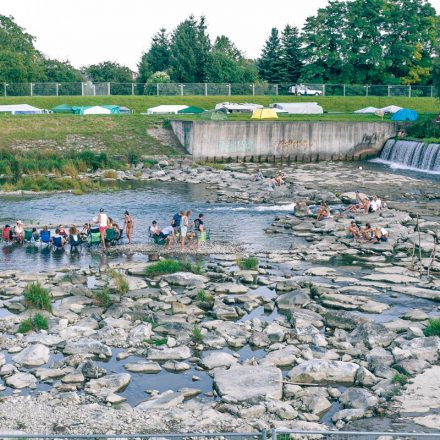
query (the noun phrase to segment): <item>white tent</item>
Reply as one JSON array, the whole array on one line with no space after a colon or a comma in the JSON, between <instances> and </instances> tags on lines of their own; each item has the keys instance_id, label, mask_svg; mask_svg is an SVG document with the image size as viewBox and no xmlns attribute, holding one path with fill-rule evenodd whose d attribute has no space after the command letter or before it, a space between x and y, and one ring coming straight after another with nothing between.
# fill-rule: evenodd
<instances>
[{"instance_id":1,"label":"white tent","mask_svg":"<svg viewBox=\"0 0 440 440\"><path fill-rule=\"evenodd\" d=\"M190 106L184 105L160 105L155 107L149 108L147 110L147 114L178 114L179 111L187 108Z\"/></svg>"},{"instance_id":2,"label":"white tent","mask_svg":"<svg viewBox=\"0 0 440 440\"><path fill-rule=\"evenodd\" d=\"M397 112L403 108L400 107L395 105L392 105L385 107L381 109L385 114L389 113L393 114Z\"/></svg>"},{"instance_id":3,"label":"white tent","mask_svg":"<svg viewBox=\"0 0 440 440\"><path fill-rule=\"evenodd\" d=\"M42 109L37 108L27 104L16 104L14 105L0 105L0 112L5 112L13 114L11 115L20 114L41 114L46 112Z\"/></svg>"},{"instance_id":4,"label":"white tent","mask_svg":"<svg viewBox=\"0 0 440 440\"><path fill-rule=\"evenodd\" d=\"M320 114L324 113L323 108L315 102L298 102L294 103L274 103L269 106L280 110L289 114Z\"/></svg>"},{"instance_id":5,"label":"white tent","mask_svg":"<svg viewBox=\"0 0 440 440\"><path fill-rule=\"evenodd\" d=\"M263 105L256 104L250 103L235 103L223 102L225 103L220 103L215 106L215 110L222 110L227 112L228 113L253 113L255 110L264 108L263 107Z\"/></svg>"},{"instance_id":6,"label":"white tent","mask_svg":"<svg viewBox=\"0 0 440 440\"><path fill-rule=\"evenodd\" d=\"M354 111L354 113L362 114L366 114L370 113L374 114L375 112L379 110L379 109L375 107L370 106L365 108L364 108Z\"/></svg>"},{"instance_id":7,"label":"white tent","mask_svg":"<svg viewBox=\"0 0 440 440\"><path fill-rule=\"evenodd\" d=\"M99 114L111 114L111 110L110 109L98 106L91 106L93 107L86 108L84 109L82 114L86 115Z\"/></svg>"}]
</instances>

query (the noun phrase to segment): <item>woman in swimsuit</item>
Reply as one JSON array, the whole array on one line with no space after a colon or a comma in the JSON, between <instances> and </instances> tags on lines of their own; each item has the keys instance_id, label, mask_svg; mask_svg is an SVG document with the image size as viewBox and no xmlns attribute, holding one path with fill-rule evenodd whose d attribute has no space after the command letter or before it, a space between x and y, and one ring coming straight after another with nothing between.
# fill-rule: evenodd
<instances>
[{"instance_id":1,"label":"woman in swimsuit","mask_svg":"<svg viewBox=\"0 0 440 440\"><path fill-rule=\"evenodd\" d=\"M181 239L181 250L184 251L185 249L185 243L188 231L189 222L189 218L191 214L191 210L190 212L189 210L182 216L180 225Z\"/></svg>"},{"instance_id":2,"label":"woman in swimsuit","mask_svg":"<svg viewBox=\"0 0 440 440\"><path fill-rule=\"evenodd\" d=\"M134 223L133 219L130 215L128 211L125 211L124 216L124 225L126 234L129 241L129 244L131 244L132 236L134 228Z\"/></svg>"}]
</instances>

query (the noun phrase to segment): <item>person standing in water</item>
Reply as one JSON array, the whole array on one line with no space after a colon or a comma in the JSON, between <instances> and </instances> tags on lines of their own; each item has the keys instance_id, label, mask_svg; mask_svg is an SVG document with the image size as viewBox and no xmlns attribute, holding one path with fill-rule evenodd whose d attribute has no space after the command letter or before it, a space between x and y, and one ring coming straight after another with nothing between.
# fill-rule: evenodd
<instances>
[{"instance_id":1,"label":"person standing in water","mask_svg":"<svg viewBox=\"0 0 440 440\"><path fill-rule=\"evenodd\" d=\"M181 218L180 224L181 242L181 248L182 252L185 251L185 243L187 235L189 223L189 218L192 212L188 210Z\"/></svg>"},{"instance_id":2,"label":"person standing in water","mask_svg":"<svg viewBox=\"0 0 440 440\"><path fill-rule=\"evenodd\" d=\"M134 229L134 223L133 219L130 215L128 211L125 211L124 216L124 226L127 237L129 241L129 244L131 244L132 236Z\"/></svg>"},{"instance_id":3,"label":"person standing in water","mask_svg":"<svg viewBox=\"0 0 440 440\"><path fill-rule=\"evenodd\" d=\"M105 250L106 248L105 242L106 232L108 225L108 215L105 213L103 208L101 208L99 212L98 219L99 230L101 237L102 249Z\"/></svg>"}]
</instances>

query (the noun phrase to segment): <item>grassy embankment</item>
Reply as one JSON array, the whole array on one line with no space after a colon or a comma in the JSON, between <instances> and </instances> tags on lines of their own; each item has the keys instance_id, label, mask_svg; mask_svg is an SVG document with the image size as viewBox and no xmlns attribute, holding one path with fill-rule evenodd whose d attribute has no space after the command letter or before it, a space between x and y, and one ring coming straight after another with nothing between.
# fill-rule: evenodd
<instances>
[{"instance_id":1,"label":"grassy embankment","mask_svg":"<svg viewBox=\"0 0 440 440\"><path fill-rule=\"evenodd\" d=\"M163 143L149 134L146 128L161 127L170 116L148 116L139 114L149 107L161 104L186 104L211 109L219 102L255 102L266 106L273 102L288 102L315 101L322 105L326 113L322 115L305 115L281 116L278 121L346 121L381 122L381 118L375 115L358 115L349 112L368 106L382 107L392 104L415 109L420 113L433 114L439 111L439 102L434 98L377 97L344 97L240 96L178 97L134 96L101 97L0 97L0 104L27 103L37 107L50 109L59 104L84 105L115 104L124 105L136 111L135 115L85 116L65 114L0 116L0 176L4 176L1 189L10 191L15 189L32 190L64 190L69 189L79 192L99 189L99 183L77 178L79 173L101 169L125 169L146 155L168 154L182 154L184 150L178 150ZM250 115L231 115L227 120L250 120ZM198 120L199 116L183 115L176 118ZM114 177L115 173L108 170L108 177ZM429 135L431 142L437 137Z\"/></svg>"}]
</instances>

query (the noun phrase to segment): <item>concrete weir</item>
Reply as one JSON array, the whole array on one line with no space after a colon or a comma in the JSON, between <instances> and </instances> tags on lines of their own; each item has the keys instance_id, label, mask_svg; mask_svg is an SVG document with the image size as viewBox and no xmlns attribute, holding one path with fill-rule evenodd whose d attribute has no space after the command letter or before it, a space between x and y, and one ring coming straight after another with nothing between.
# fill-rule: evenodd
<instances>
[{"instance_id":1,"label":"concrete weir","mask_svg":"<svg viewBox=\"0 0 440 440\"><path fill-rule=\"evenodd\" d=\"M395 124L386 122L309 122L247 121L195 121L175 120L170 122L173 130L182 145L195 159L218 160L225 160L229 158L245 160L257 160L263 158L277 158L302 161L319 160L352 160L377 155L386 141L396 134Z\"/></svg>"}]
</instances>

